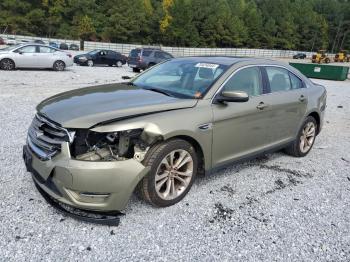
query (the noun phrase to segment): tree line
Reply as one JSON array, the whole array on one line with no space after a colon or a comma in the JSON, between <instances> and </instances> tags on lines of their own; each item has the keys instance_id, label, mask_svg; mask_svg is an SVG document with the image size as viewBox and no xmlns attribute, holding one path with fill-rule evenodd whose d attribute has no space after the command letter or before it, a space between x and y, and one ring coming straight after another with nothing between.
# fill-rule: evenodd
<instances>
[{"instance_id":1,"label":"tree line","mask_svg":"<svg viewBox=\"0 0 350 262\"><path fill-rule=\"evenodd\" d=\"M336 51L340 49L350 49L350 2L346 0L30 0L0 0L0 32L47 37L54 37L68 39L77 39L124 43L159 44L173 46L212 47L237 47L302 50L308 51L320 49L326 49Z\"/></svg>"}]
</instances>

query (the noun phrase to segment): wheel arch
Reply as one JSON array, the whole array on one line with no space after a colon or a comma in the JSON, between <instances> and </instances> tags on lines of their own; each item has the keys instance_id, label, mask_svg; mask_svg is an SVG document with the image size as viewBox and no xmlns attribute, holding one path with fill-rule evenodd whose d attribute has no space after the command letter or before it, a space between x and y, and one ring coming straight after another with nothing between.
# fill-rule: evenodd
<instances>
[{"instance_id":1,"label":"wheel arch","mask_svg":"<svg viewBox=\"0 0 350 262\"><path fill-rule=\"evenodd\" d=\"M315 111L311 112L306 116L310 116L312 117L316 120L317 126L317 130L316 134L319 134L320 129L321 119L319 113Z\"/></svg>"},{"instance_id":2,"label":"wheel arch","mask_svg":"<svg viewBox=\"0 0 350 262\"><path fill-rule=\"evenodd\" d=\"M65 66L66 68L66 62L65 61L61 59L56 59L58 60L54 60L52 67L54 67L56 62L62 62Z\"/></svg>"},{"instance_id":3,"label":"wheel arch","mask_svg":"<svg viewBox=\"0 0 350 262\"><path fill-rule=\"evenodd\" d=\"M186 135L178 135L171 137L164 141L166 141L172 139L181 139L191 144L194 148L198 157L198 169L199 173L204 173L205 167L206 162L205 157L202 146L201 145L196 139L190 136Z\"/></svg>"}]
</instances>

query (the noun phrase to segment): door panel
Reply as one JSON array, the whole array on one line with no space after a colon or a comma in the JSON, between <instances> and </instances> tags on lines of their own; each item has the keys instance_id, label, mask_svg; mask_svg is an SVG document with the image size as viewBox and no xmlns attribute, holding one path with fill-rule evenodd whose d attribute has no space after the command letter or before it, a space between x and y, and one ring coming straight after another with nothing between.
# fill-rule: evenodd
<instances>
[{"instance_id":1,"label":"door panel","mask_svg":"<svg viewBox=\"0 0 350 262\"><path fill-rule=\"evenodd\" d=\"M32 67L38 67L37 55L36 50L36 46L27 46L20 48L16 53L14 61L15 61L17 67L31 68Z\"/></svg>"},{"instance_id":2,"label":"door panel","mask_svg":"<svg viewBox=\"0 0 350 262\"><path fill-rule=\"evenodd\" d=\"M297 81L296 76L292 75L289 71L283 68L265 67L268 80L270 93L265 96L265 101L271 105L271 132L268 133L268 140L272 146L276 144L289 141L295 139L300 125L306 112L308 99L306 90L303 86L301 80Z\"/></svg>"},{"instance_id":3,"label":"door panel","mask_svg":"<svg viewBox=\"0 0 350 262\"><path fill-rule=\"evenodd\" d=\"M39 46L39 53L37 53L37 58L36 56L38 66L44 68L50 68L53 66L55 54L54 53L55 50L49 47L43 46Z\"/></svg>"},{"instance_id":4,"label":"door panel","mask_svg":"<svg viewBox=\"0 0 350 262\"><path fill-rule=\"evenodd\" d=\"M262 75L260 69L254 65L249 67L240 69L234 73L224 85L221 91L245 91L250 97L248 101L240 103L236 102L227 102L223 104L213 104L212 107L214 120L213 127L213 144L212 157L213 165L219 165L263 149L268 145L267 134L270 124L270 116L271 112L269 104L265 101L265 97L262 93L263 87Z\"/></svg>"},{"instance_id":5,"label":"door panel","mask_svg":"<svg viewBox=\"0 0 350 262\"><path fill-rule=\"evenodd\" d=\"M213 131L213 144L212 157L213 165L219 165L244 156L257 151L262 150L268 146L267 135L270 126L271 112L270 107L265 100L263 96L259 96L253 97L247 102L241 103L228 103L225 105L213 105L213 114L214 118ZM256 108L263 102L267 107L261 109Z\"/></svg>"}]
</instances>

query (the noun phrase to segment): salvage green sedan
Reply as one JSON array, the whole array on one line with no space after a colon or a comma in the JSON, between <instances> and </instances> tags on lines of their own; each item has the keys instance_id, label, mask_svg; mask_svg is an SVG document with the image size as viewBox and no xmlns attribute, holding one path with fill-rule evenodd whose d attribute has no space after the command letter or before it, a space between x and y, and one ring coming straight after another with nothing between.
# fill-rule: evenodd
<instances>
[{"instance_id":1,"label":"salvage green sedan","mask_svg":"<svg viewBox=\"0 0 350 262\"><path fill-rule=\"evenodd\" d=\"M125 208L132 193L136 191L144 199L155 206L164 207L175 204L185 197L197 176L236 162L252 158L265 153L282 149L294 157L304 157L309 153L322 127L326 104L326 88L312 82L295 69L283 63L261 59L226 57L187 57L165 61L138 75L129 82L83 88L59 94L45 100L37 106L37 112L29 129L23 156L26 166L39 190L57 202L79 209L102 212L120 211Z\"/></svg>"}]
</instances>

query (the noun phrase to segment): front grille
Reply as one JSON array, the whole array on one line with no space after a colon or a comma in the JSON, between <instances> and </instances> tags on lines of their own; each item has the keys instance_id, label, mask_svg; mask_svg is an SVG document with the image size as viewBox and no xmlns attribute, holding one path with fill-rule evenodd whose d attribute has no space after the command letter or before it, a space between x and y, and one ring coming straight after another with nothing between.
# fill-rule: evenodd
<instances>
[{"instance_id":1,"label":"front grille","mask_svg":"<svg viewBox=\"0 0 350 262\"><path fill-rule=\"evenodd\" d=\"M70 132L66 129L59 126L48 119L38 115L37 114L34 118L28 131L27 143L32 152L42 160L48 160L50 159L61 151L61 146L63 142L73 142L74 133Z\"/></svg>"}]
</instances>

